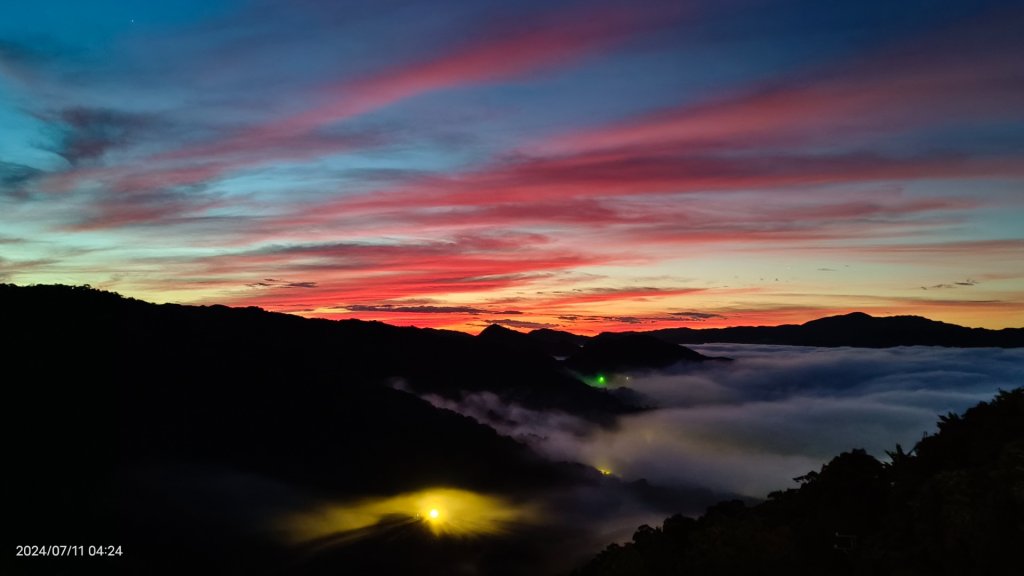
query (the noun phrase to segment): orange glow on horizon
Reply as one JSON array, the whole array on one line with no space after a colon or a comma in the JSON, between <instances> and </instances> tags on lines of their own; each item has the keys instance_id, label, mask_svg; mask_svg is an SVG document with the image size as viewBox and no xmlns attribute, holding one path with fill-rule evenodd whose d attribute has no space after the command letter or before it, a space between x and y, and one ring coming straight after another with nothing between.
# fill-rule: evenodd
<instances>
[{"instance_id":1,"label":"orange glow on horizon","mask_svg":"<svg viewBox=\"0 0 1024 576\"><path fill-rule=\"evenodd\" d=\"M999 316L983 315L974 307L945 307L939 310L908 309L891 306L860 306L856 307L810 308L741 311L721 318L710 318L698 321L687 321L637 315L637 321L626 322L612 318L568 322L556 316L525 314L493 319L425 314L407 315L332 313L328 314L297 313L305 317L336 320L351 319L382 322L390 325L451 330L474 334L495 323L522 332L545 328L585 335L594 335L604 332L648 331L671 328L707 329L746 326L773 326L803 323L825 317L861 312L878 317L912 315L964 326L996 329L1024 326L1024 315L1008 313ZM495 320L512 320L512 324Z\"/></svg>"}]
</instances>

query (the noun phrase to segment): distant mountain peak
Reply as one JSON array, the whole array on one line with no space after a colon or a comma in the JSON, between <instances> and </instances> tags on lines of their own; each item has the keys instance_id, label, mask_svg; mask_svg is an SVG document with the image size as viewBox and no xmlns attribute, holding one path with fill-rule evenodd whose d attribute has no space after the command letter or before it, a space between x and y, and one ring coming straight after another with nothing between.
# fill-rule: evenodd
<instances>
[{"instance_id":1,"label":"distant mountain peak","mask_svg":"<svg viewBox=\"0 0 1024 576\"><path fill-rule=\"evenodd\" d=\"M833 316L833 318L862 319L874 319L875 317L867 313L859 311L855 311L846 314Z\"/></svg>"},{"instance_id":2,"label":"distant mountain peak","mask_svg":"<svg viewBox=\"0 0 1024 576\"><path fill-rule=\"evenodd\" d=\"M860 324L865 324L882 318L872 316L864 312L855 311L845 314L828 316L811 320L803 323L801 326L816 326L826 324L849 324L853 323Z\"/></svg>"},{"instance_id":3,"label":"distant mountain peak","mask_svg":"<svg viewBox=\"0 0 1024 576\"><path fill-rule=\"evenodd\" d=\"M581 348L566 360L566 366L582 374L593 375L605 372L613 372L642 369L660 369L682 362L698 362L718 359L704 355L685 347L667 342L652 335L641 333L616 333L604 332L586 342Z\"/></svg>"},{"instance_id":4,"label":"distant mountain peak","mask_svg":"<svg viewBox=\"0 0 1024 576\"><path fill-rule=\"evenodd\" d=\"M751 326L703 329L675 328L656 330L653 334L669 342L678 344L729 343L818 346L887 347L920 345L962 347L1024 347L1024 328L1011 328L996 330L970 328L913 315L885 316L874 316L858 311L845 314L825 317L798 324L789 324L777 326Z\"/></svg>"},{"instance_id":5,"label":"distant mountain peak","mask_svg":"<svg viewBox=\"0 0 1024 576\"><path fill-rule=\"evenodd\" d=\"M512 334L517 335L526 335L523 333L496 323L492 323L482 330L478 335L481 337L491 337L501 335L508 335Z\"/></svg>"}]
</instances>

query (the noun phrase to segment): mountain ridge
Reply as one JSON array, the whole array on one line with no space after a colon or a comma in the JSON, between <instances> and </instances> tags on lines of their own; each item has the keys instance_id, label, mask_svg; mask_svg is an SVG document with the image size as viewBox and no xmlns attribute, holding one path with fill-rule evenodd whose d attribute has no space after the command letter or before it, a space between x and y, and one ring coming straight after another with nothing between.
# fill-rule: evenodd
<instances>
[{"instance_id":1,"label":"mountain ridge","mask_svg":"<svg viewBox=\"0 0 1024 576\"><path fill-rule=\"evenodd\" d=\"M585 491L662 506L713 502L722 496L702 487L653 487L623 482L586 465L547 459L525 444L463 414L434 405L427 397L461 398L480 392L494 393L503 402L539 411L570 411L594 429L615 425L616 417L642 409L576 378L556 359L535 348L529 335L494 329L484 336L352 320L308 319L249 307L158 305L86 287L0 285L0 344L6 363L4 402L12 439L7 452L11 470L5 510L21 544L73 542L124 544L128 574L177 574L191 572L198 561L211 573L319 573L312 567L293 567L285 543L264 533L278 506L288 509L318 501L350 501L448 486L511 498ZM484 550L483 566L503 566L512 541ZM585 528L563 523L565 542L583 536ZM43 574L60 572L34 558L25 564ZM446 564L416 572L427 574L453 574ZM117 573L105 564L93 563L98 573ZM396 559L403 567L416 559Z\"/></svg>"},{"instance_id":2,"label":"mountain ridge","mask_svg":"<svg viewBox=\"0 0 1024 576\"><path fill-rule=\"evenodd\" d=\"M830 347L842 346L876 348L900 346L995 347L1013 348L1024 347L1024 327L996 329L966 327L915 315L873 316L863 312L852 312L847 314L822 317L799 324L785 324L773 326L738 326L715 328L693 328L687 327L665 328L646 331L603 332L595 336L585 336L562 330L540 329L528 333L544 343L550 353L565 355L588 340L607 334L640 334L649 335L674 344L699 344L724 343L792 345Z\"/></svg>"},{"instance_id":3,"label":"mountain ridge","mask_svg":"<svg viewBox=\"0 0 1024 576\"><path fill-rule=\"evenodd\" d=\"M843 346L876 348L917 345L959 347L1024 347L1024 328L1006 328L998 330L966 327L913 315L875 317L859 311L846 314L819 318L800 324L787 324L776 326L744 326L700 329L686 328L671 328L655 330L648 333L677 344L720 343L777 344L829 347Z\"/></svg>"}]
</instances>

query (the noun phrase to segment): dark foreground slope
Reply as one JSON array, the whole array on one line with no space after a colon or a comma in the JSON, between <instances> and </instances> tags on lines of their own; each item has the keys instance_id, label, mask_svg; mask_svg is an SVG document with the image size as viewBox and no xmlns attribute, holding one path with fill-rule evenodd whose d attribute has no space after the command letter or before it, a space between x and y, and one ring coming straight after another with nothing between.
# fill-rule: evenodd
<instances>
[{"instance_id":1,"label":"dark foreground slope","mask_svg":"<svg viewBox=\"0 0 1024 576\"><path fill-rule=\"evenodd\" d=\"M271 508L319 498L346 498L367 494L390 494L442 485L512 495L586 482L592 475L578 466L550 464L517 443L468 418L440 409L392 385L397 378L405 387L444 395L485 388L509 400L538 408L579 407L582 414L601 422L626 409L619 401L572 378L547 355L518 351L461 333L391 327L380 323L316 321L252 309L155 305L92 289L59 286L19 287L0 284L0 325L3 329L4 415L7 426L4 519L13 544L124 545L126 559L92 559L57 565L31 558L6 573L253 573L287 573L263 521ZM420 573L445 572L445 565ZM479 567L495 560L475 559Z\"/></svg>"},{"instance_id":2,"label":"dark foreground slope","mask_svg":"<svg viewBox=\"0 0 1024 576\"><path fill-rule=\"evenodd\" d=\"M999 347L1024 347L1024 328L1009 328L998 330L965 327L916 316L875 317L859 312L844 315L822 318L798 325L696 329L688 328L672 328L653 331L646 333L676 344L730 343L792 345L828 347L843 346L876 348L898 346Z\"/></svg>"},{"instance_id":3,"label":"dark foreground slope","mask_svg":"<svg viewBox=\"0 0 1024 576\"><path fill-rule=\"evenodd\" d=\"M581 576L693 574L813 574L972 575L1013 573L1020 564L1020 547L1024 539L1024 388L1018 388L968 410L962 417L952 414L941 419L938 433L923 439L907 454L898 445L889 463L881 463L860 449L839 455L820 470L799 478L801 487L771 494L766 502L749 508L739 501L718 503L697 520L680 516L669 517L660 528L642 526L627 545L611 545L577 573Z\"/></svg>"}]
</instances>

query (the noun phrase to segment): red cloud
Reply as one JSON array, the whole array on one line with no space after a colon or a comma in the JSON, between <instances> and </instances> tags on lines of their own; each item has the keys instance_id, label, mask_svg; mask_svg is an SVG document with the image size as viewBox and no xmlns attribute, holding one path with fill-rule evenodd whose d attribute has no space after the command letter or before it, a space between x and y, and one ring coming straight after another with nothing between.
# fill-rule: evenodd
<instances>
[{"instance_id":1,"label":"red cloud","mask_svg":"<svg viewBox=\"0 0 1024 576\"><path fill-rule=\"evenodd\" d=\"M865 57L798 77L697 104L680 106L608 126L580 132L549 143L547 150L577 152L582 149L615 149L637 147L694 145L708 150L721 149L733 150L778 145L828 144L865 135L889 134L924 124L967 122L973 124L1022 117L1021 99L1024 95L1024 83L1018 59L1019 29L1023 11L1010 8L910 42L887 47Z\"/></svg>"},{"instance_id":2,"label":"red cloud","mask_svg":"<svg viewBox=\"0 0 1024 576\"><path fill-rule=\"evenodd\" d=\"M548 14L536 20L514 24L506 23L442 54L361 78L338 83L324 90L326 102L312 109L257 130L255 135L274 138L281 134L293 134L369 112L417 95L438 90L510 79L529 73L563 66L594 52L606 49L639 33L665 26L679 10L668 3L657 4L616 8L595 6Z\"/></svg>"},{"instance_id":3,"label":"red cloud","mask_svg":"<svg viewBox=\"0 0 1024 576\"><path fill-rule=\"evenodd\" d=\"M665 25L679 9L668 3L656 4L643 9L631 8L595 7L551 13L537 19L496 27L441 54L380 71L361 78L343 80L320 90L319 104L297 114L248 129L231 137L155 155L132 164L109 168L71 170L51 179L50 188L57 190L71 189L83 182L98 182L113 193L132 192L202 183L241 169L293 160L302 160L373 143L373 139L353 137L329 138L317 133L317 129L429 92L510 79L532 72L558 68L591 54L611 47L639 33Z\"/></svg>"}]
</instances>

